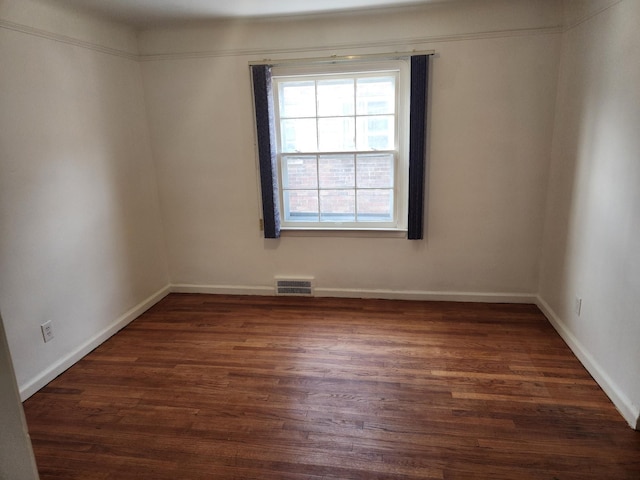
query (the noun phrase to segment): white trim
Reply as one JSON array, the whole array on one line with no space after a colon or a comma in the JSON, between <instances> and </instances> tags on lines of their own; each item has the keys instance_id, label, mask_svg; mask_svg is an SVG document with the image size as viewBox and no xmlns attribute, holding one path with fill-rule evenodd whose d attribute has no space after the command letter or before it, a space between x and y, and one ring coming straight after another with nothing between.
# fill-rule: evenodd
<instances>
[{"instance_id":1,"label":"white trim","mask_svg":"<svg viewBox=\"0 0 640 480\"><path fill-rule=\"evenodd\" d=\"M186 284L171 284L171 293L186 293L209 294L234 295L246 295L269 296L275 295L275 286L249 286L227 285L208 285Z\"/></svg>"},{"instance_id":2,"label":"white trim","mask_svg":"<svg viewBox=\"0 0 640 480\"><path fill-rule=\"evenodd\" d=\"M357 298L428 301L478 302L485 303L512 303L535 304L536 297L534 294L518 293L462 292L432 291L394 290L380 289L354 289L332 288L315 288L315 296L320 297Z\"/></svg>"},{"instance_id":3,"label":"white trim","mask_svg":"<svg viewBox=\"0 0 640 480\"><path fill-rule=\"evenodd\" d=\"M566 29L560 26L536 28L514 29L472 33L419 37L390 40L374 41L363 43L346 43L323 46L314 46L295 48L282 48L264 49L258 48L219 50L187 52L139 54L93 43L6 20L0 18L0 28L11 30L107 54L121 57L140 62L153 61L218 57L243 56L261 57L270 62L278 62L287 59L283 58L278 59L273 57L284 56L298 53L313 54L320 52L326 52L329 56L334 55L336 50L353 50L379 48L383 49L398 47L404 50L413 47L417 50L424 50L423 46L427 44L458 41L480 40L497 38L557 34L563 33ZM388 52L382 51L376 55L397 55L394 51Z\"/></svg>"},{"instance_id":4,"label":"white trim","mask_svg":"<svg viewBox=\"0 0 640 480\"><path fill-rule=\"evenodd\" d=\"M613 2L608 5L605 5L598 9L592 12L586 14L578 18L569 24L565 24L564 29L564 33L586 22L602 13L619 4L623 1L621 0L613 0Z\"/></svg>"},{"instance_id":5,"label":"white trim","mask_svg":"<svg viewBox=\"0 0 640 480\"><path fill-rule=\"evenodd\" d=\"M445 301L495 303L530 303L538 306L558 333L605 392L631 427L637 430L640 428L640 411L624 394L585 348L567 328L547 303L537 295L524 293L457 292L372 289L318 288L314 290L315 297L390 299L394 300ZM20 396L22 401L27 399L135 319L170 293L186 293L269 296L275 295L275 288L270 286L208 285L184 284L172 284L161 289L126 312L109 326L91 338L75 350L31 380L20 386Z\"/></svg>"},{"instance_id":6,"label":"white trim","mask_svg":"<svg viewBox=\"0 0 640 480\"><path fill-rule=\"evenodd\" d=\"M426 301L448 301L494 303L514 303L535 304L537 299L536 294L521 293L458 292L436 291L422 291L375 289L323 288L315 287L313 296L320 297L352 298L390 299ZM275 294L275 288L271 286L206 285L184 284L171 285L171 293L190 293L270 296Z\"/></svg>"},{"instance_id":7,"label":"white trim","mask_svg":"<svg viewBox=\"0 0 640 480\"><path fill-rule=\"evenodd\" d=\"M537 296L537 305L558 333L609 398L624 418L632 428L638 429L640 418L640 408L631 401L611 378L604 369L578 339L573 334L562 320L545 301L539 296Z\"/></svg>"},{"instance_id":8,"label":"white trim","mask_svg":"<svg viewBox=\"0 0 640 480\"><path fill-rule=\"evenodd\" d=\"M356 229L346 229L348 228L336 229L302 228L285 227L287 228L281 228L281 237L329 237L334 238L338 237L345 238L407 238L407 229L366 229L362 228Z\"/></svg>"},{"instance_id":9,"label":"white trim","mask_svg":"<svg viewBox=\"0 0 640 480\"><path fill-rule=\"evenodd\" d=\"M171 288L167 285L129 310L117 319L110 325L92 337L81 345L76 349L58 361L35 377L20 386L20 394L22 401L27 399L81 359L131 322L170 293Z\"/></svg>"},{"instance_id":10,"label":"white trim","mask_svg":"<svg viewBox=\"0 0 640 480\"><path fill-rule=\"evenodd\" d=\"M495 303L536 304L561 337L611 400L623 417L633 429L640 430L640 409L622 391L590 353L570 331L549 305L538 295L526 293L455 292L372 289L316 288L313 294L317 297L389 299L395 300L446 301ZM187 293L212 294L275 296L275 288L271 286L207 285L186 284L172 284L161 289L126 312L109 326L91 338L75 350L19 388L21 400L24 401L58 376L165 297L170 293Z\"/></svg>"},{"instance_id":11,"label":"white trim","mask_svg":"<svg viewBox=\"0 0 640 480\"><path fill-rule=\"evenodd\" d=\"M334 55L336 50L343 50L352 51L360 49L368 49L377 48L381 49L397 47L405 49L414 47L418 51L425 45L435 43L476 40L510 37L517 37L537 35L562 34L563 26L551 27L506 30L464 34L459 34L390 40L372 41L364 43L348 43L323 46L314 46L294 48L281 48L263 49L257 48L165 53L140 54L138 58L141 62L152 61L220 57L243 56L261 57L268 63L278 63L287 58L278 58L276 57L294 54L316 54L320 52L326 52L329 56ZM389 52L381 51L378 55L396 55L394 51Z\"/></svg>"},{"instance_id":12,"label":"white trim","mask_svg":"<svg viewBox=\"0 0 640 480\"><path fill-rule=\"evenodd\" d=\"M0 19L0 28L2 28L42 38L79 47L98 52L125 58L134 61L139 61L140 57L137 53L133 53L122 50L93 43L67 36L55 33L29 26L12 22L4 19Z\"/></svg>"},{"instance_id":13,"label":"white trim","mask_svg":"<svg viewBox=\"0 0 640 480\"><path fill-rule=\"evenodd\" d=\"M268 59L249 61L249 66L262 65L268 65L274 67L281 67L289 65L295 66L304 65L311 65L345 63L350 63L362 61L372 61L376 62L388 60L399 60L417 55L433 55L436 53L434 49L424 50L414 50L406 52L399 52L376 54L378 53L370 54L346 55L339 56L334 54L328 57L315 57L311 59L307 58L274 60Z\"/></svg>"},{"instance_id":14,"label":"white trim","mask_svg":"<svg viewBox=\"0 0 640 480\"><path fill-rule=\"evenodd\" d=\"M354 229L374 230L378 228L406 231L408 202L409 168L409 119L410 61L405 55L395 59L377 55L368 55L361 58L357 56L339 57L328 65L314 58L297 61L291 60L280 66L274 66L272 70L274 118L271 123L275 130L277 160L278 192L280 204L280 228L333 230ZM328 155L351 157L355 170L353 178L357 178L358 158L383 155L392 160L393 183L383 188L390 193L390 219L363 221L358 213L358 194L369 189L359 186L356 179L351 187L343 187L338 189L353 193L353 218L342 221L323 221L322 193L336 188L325 188L320 181L320 158ZM393 110L384 114L392 118L393 144L379 150L363 149L359 135L364 134L358 127L360 119L374 116L367 112L358 112L357 85L360 80L381 77L392 85ZM349 114L343 113L340 118L352 120L353 149L341 144L341 150L322 148L319 122L326 116L320 113L321 101L318 84L325 79L343 79L351 82L352 104L353 111ZM297 118L284 115L280 108L281 99L281 85L301 81L313 82L314 105L318 105L312 116L302 117L302 121L313 121L315 133L315 145L297 145L301 150L284 151L282 127L284 123ZM312 160L315 164L316 176L316 186L307 189L315 192L317 201L316 220L300 221L291 217L287 193L297 190L286 186L287 158ZM367 62L351 64L351 58Z\"/></svg>"}]
</instances>

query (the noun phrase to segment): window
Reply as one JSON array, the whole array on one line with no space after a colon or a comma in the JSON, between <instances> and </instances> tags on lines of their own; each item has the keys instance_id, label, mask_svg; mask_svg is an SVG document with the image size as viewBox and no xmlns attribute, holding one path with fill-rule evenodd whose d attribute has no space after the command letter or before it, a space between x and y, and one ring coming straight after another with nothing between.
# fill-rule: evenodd
<instances>
[{"instance_id":1,"label":"window","mask_svg":"<svg viewBox=\"0 0 640 480\"><path fill-rule=\"evenodd\" d=\"M296 69L273 68L272 73L275 119L277 163L282 228L328 229L343 228L379 228L404 229L406 224L406 204L399 192L406 191L406 146L409 136L403 135L406 109L402 100L407 97L407 63L398 61L352 67L345 72L345 66Z\"/></svg>"},{"instance_id":2,"label":"window","mask_svg":"<svg viewBox=\"0 0 640 480\"><path fill-rule=\"evenodd\" d=\"M280 229L308 229L409 230L409 238L422 238L422 211L424 180L424 153L427 56L420 56L409 59L368 63L360 62L272 67L262 65L252 66L266 238L278 237ZM415 80L415 58L423 58L422 76ZM421 96L414 93L415 85L423 92ZM417 173L414 163L421 158ZM412 215L418 227L412 229ZM416 141L416 128L421 134Z\"/></svg>"}]
</instances>

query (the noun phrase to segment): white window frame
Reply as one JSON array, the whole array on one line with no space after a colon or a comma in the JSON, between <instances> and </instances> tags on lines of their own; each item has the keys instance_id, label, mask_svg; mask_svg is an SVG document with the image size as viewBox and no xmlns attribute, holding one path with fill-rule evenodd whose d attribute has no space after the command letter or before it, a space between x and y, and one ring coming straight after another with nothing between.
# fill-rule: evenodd
<instances>
[{"instance_id":1,"label":"white window frame","mask_svg":"<svg viewBox=\"0 0 640 480\"><path fill-rule=\"evenodd\" d=\"M272 67L271 75L273 86L274 122L276 142L277 162L277 171L280 187L278 193L281 207L280 212L280 224L282 230L325 231L345 230L366 231L392 231L405 232L407 228L409 155L410 65L409 59L343 62L334 64L302 65L294 65L290 64ZM394 158L393 219L389 222L378 221L340 222L319 221L315 222L306 221L302 222L287 221L284 209L285 204L283 182L283 153L281 147L281 139L279 105L279 92L278 83L282 81L325 78L329 75L340 76L373 76L387 72L396 72L395 144L393 150L385 150L380 152L392 152ZM320 155L326 153L336 154L343 153L353 154L364 153L376 153L376 150L359 151L355 150L346 152L326 151L300 152L304 154Z\"/></svg>"}]
</instances>

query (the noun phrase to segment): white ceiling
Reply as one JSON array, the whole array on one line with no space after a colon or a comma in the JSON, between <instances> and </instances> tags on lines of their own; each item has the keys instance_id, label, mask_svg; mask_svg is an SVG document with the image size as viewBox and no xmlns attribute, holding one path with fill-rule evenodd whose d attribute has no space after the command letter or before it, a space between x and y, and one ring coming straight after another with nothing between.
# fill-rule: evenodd
<instances>
[{"instance_id":1,"label":"white ceiling","mask_svg":"<svg viewBox=\"0 0 640 480\"><path fill-rule=\"evenodd\" d=\"M175 21L237 17L255 17L323 13L353 10L423 4L440 2L446 0L56 0L57 4L65 4L73 8L88 11L138 27Z\"/></svg>"}]
</instances>

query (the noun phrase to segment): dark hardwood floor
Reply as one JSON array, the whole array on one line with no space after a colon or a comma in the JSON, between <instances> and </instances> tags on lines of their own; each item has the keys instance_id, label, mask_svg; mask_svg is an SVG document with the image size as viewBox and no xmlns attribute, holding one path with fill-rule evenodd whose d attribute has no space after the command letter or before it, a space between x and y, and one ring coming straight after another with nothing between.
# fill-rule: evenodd
<instances>
[{"instance_id":1,"label":"dark hardwood floor","mask_svg":"<svg viewBox=\"0 0 640 480\"><path fill-rule=\"evenodd\" d=\"M640 479L640 433L631 429L535 306L368 300L190 295L172 294L24 403L41 479L510 479L584 480L589 479Z\"/></svg>"}]
</instances>

